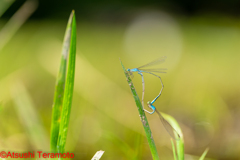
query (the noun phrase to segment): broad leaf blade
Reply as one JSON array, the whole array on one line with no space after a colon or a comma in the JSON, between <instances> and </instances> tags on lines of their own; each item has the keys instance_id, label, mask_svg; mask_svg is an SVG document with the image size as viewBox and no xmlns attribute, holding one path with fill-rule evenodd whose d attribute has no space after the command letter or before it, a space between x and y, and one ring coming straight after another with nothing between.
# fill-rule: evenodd
<instances>
[{"instance_id":1,"label":"broad leaf blade","mask_svg":"<svg viewBox=\"0 0 240 160\"><path fill-rule=\"evenodd\" d=\"M57 78L55 90L53 106L52 111L52 117L51 132L51 136L50 147L52 152L56 152L57 150L57 144L59 132L59 130L61 115L63 101L64 91L66 76L66 70L67 60L70 44L71 40L72 20L73 16L73 12L72 12L69 18L67 26L65 33L62 51L61 61L59 71Z\"/></svg>"},{"instance_id":2,"label":"broad leaf blade","mask_svg":"<svg viewBox=\"0 0 240 160\"><path fill-rule=\"evenodd\" d=\"M65 148L66 141L68 129L69 122L71 109L72 100L74 84L75 67L76 49L76 25L75 14L73 10L72 26L71 35L71 39L69 55L68 67L66 79L65 92L64 90L63 106L61 116L60 128L59 132L58 143L58 152L63 153Z\"/></svg>"},{"instance_id":3,"label":"broad leaf blade","mask_svg":"<svg viewBox=\"0 0 240 160\"><path fill-rule=\"evenodd\" d=\"M177 132L180 136L179 140L175 140L176 146L177 156L178 158L176 159L180 160L184 160L184 141L182 132L180 127L176 120L171 116L161 112L161 113L163 116L171 125ZM175 135L175 137L178 137L178 135ZM175 152L174 150L173 152Z\"/></svg>"}]
</instances>

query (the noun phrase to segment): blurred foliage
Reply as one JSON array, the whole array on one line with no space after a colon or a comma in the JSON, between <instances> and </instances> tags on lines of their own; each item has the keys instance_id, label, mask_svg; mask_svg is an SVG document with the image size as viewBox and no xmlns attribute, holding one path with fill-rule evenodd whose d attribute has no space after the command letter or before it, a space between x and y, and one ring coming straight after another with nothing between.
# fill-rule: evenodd
<instances>
[{"instance_id":1,"label":"blurred foliage","mask_svg":"<svg viewBox=\"0 0 240 160\"><path fill-rule=\"evenodd\" d=\"M196 15L204 13L211 14L216 14L214 13L225 15L225 14L232 15L238 17L240 14L239 6L240 8L240 2L236 0L220 0L200 1L178 0L158 0L160 1L152 0L145 1L143 0L134 1L124 0L117 0L113 1L109 0L104 0L100 1L96 0L87 1L71 0L73 1L63 0L60 1L56 0L39 0L39 8L32 17L38 19L44 18L48 18L67 19L69 11L73 9L77 10L78 12L76 16L80 18L87 19L106 19L111 20L115 22L122 20L128 19L129 14L131 14L140 10L145 9L145 10L154 9L158 10L161 9L177 14L184 14L189 16ZM7 18L11 17L12 14L15 13L19 6L23 4L27 0L17 0L5 14L4 17ZM8 1L4 0L2 1Z\"/></svg>"},{"instance_id":2,"label":"blurred foliage","mask_svg":"<svg viewBox=\"0 0 240 160\"><path fill-rule=\"evenodd\" d=\"M178 122L184 135L185 159L199 159L205 148L210 147L207 156L213 159L239 159L240 145L239 129L240 102L239 97L240 91L239 56L240 46L240 24L238 20L230 17L214 16L197 16L188 18L179 16L174 18L181 34L181 51L178 59L173 66L169 68L168 73L161 75L165 87L161 96L156 103L158 110L172 115ZM148 50L136 56L126 51L125 43L127 31L130 24L126 23L114 24L83 21L78 21L77 50L75 84L66 151L75 152L75 159L89 159L99 150L106 151L101 159L147 159L151 159L151 155L135 104L125 80L119 60L120 56L126 68L137 67L163 55L169 56L167 62L160 67L165 67L174 60L174 56L166 55L167 49L163 47L157 55ZM67 21L67 17L65 21L50 20L28 21L0 52L0 101L2 105L0 115L0 150L6 150L21 151L36 150L25 127L26 123L23 119L24 114L19 114L16 109L17 106L12 98L11 89L15 87L16 81L21 81L31 97L42 126L50 136L51 113L56 76L58 71L63 36ZM170 138L164 130L156 114L148 117L156 145L161 159L173 159ZM150 100L157 95L160 87L158 79L146 75L146 92L145 101ZM133 81L139 95L141 94L141 77L135 73ZM174 42L167 47L175 47ZM0 20L0 24L5 23Z\"/></svg>"}]
</instances>

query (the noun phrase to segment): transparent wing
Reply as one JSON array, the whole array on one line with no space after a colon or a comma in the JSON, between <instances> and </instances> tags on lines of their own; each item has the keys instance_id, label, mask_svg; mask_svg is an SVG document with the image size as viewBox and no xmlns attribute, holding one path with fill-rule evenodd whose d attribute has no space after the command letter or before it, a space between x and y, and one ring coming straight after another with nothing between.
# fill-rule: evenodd
<instances>
[{"instance_id":1,"label":"transparent wing","mask_svg":"<svg viewBox=\"0 0 240 160\"><path fill-rule=\"evenodd\" d=\"M164 68L155 68L153 69L140 69L141 71L150 72L162 73L166 73L166 70L168 69Z\"/></svg>"},{"instance_id":2,"label":"transparent wing","mask_svg":"<svg viewBox=\"0 0 240 160\"><path fill-rule=\"evenodd\" d=\"M180 136L174 128L170 125L168 121L164 119L164 118L161 114L161 113L156 110L157 114L158 114L161 121L163 125L169 134L173 139L178 140L180 139Z\"/></svg>"},{"instance_id":3,"label":"transparent wing","mask_svg":"<svg viewBox=\"0 0 240 160\"><path fill-rule=\"evenodd\" d=\"M161 57L149 63L142 66L138 67L138 69L151 66L159 64L164 62L166 58L166 56L162 56L164 57Z\"/></svg>"}]
</instances>

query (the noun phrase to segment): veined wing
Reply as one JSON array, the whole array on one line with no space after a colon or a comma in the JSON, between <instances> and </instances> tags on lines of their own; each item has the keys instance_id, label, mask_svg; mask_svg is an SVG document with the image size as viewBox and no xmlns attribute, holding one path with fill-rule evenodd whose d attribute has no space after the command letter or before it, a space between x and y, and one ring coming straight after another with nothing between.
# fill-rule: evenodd
<instances>
[{"instance_id":1,"label":"veined wing","mask_svg":"<svg viewBox=\"0 0 240 160\"><path fill-rule=\"evenodd\" d=\"M151 72L162 73L166 73L166 70L168 69L164 68L157 68L153 69L139 69L139 70L147 72Z\"/></svg>"},{"instance_id":2,"label":"veined wing","mask_svg":"<svg viewBox=\"0 0 240 160\"><path fill-rule=\"evenodd\" d=\"M173 139L178 140L180 139L180 136L175 129L171 126L169 122L165 119L164 118L161 114L161 113L156 110L157 114L158 114L161 121L163 125L169 134Z\"/></svg>"},{"instance_id":3,"label":"veined wing","mask_svg":"<svg viewBox=\"0 0 240 160\"><path fill-rule=\"evenodd\" d=\"M159 64L164 62L166 58L166 56L162 56L164 57L161 57L149 63L142 66L138 67L138 69L151 66Z\"/></svg>"}]
</instances>

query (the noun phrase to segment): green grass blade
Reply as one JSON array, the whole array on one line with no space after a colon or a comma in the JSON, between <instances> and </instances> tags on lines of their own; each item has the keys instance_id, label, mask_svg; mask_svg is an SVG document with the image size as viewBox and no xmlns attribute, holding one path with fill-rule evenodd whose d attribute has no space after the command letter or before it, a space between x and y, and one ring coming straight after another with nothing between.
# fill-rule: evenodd
<instances>
[{"instance_id":1,"label":"green grass blade","mask_svg":"<svg viewBox=\"0 0 240 160\"><path fill-rule=\"evenodd\" d=\"M36 10L38 5L38 1L36 0L27 0L18 10L4 26L1 30L0 35L0 51L1 51L14 35L19 29L27 20L35 11Z\"/></svg>"},{"instance_id":2,"label":"green grass blade","mask_svg":"<svg viewBox=\"0 0 240 160\"><path fill-rule=\"evenodd\" d=\"M42 123L38 113L31 97L24 85L20 82L16 82L16 83L12 85L11 89L12 97L14 104L15 109L18 115L21 120L22 124L23 125L30 140L31 146L34 146L35 149L39 149L41 150L45 149L48 150L49 143L49 139L48 138L47 133Z\"/></svg>"},{"instance_id":3,"label":"green grass blade","mask_svg":"<svg viewBox=\"0 0 240 160\"><path fill-rule=\"evenodd\" d=\"M4 14L6 10L10 7L15 0L1 0L0 3L0 17Z\"/></svg>"},{"instance_id":4,"label":"green grass blade","mask_svg":"<svg viewBox=\"0 0 240 160\"><path fill-rule=\"evenodd\" d=\"M200 160L204 160L205 157L209 150L209 148L206 148L205 150L199 159Z\"/></svg>"},{"instance_id":5,"label":"green grass blade","mask_svg":"<svg viewBox=\"0 0 240 160\"><path fill-rule=\"evenodd\" d=\"M63 45L62 52L60 67L57 78L55 90L54 97L52 112L51 132L50 148L52 152L56 152L57 150L57 143L58 139L60 122L61 116L62 107L64 91L65 81L66 75L66 71L67 59L70 45L71 29L73 14L73 12L72 12L69 18L65 33Z\"/></svg>"},{"instance_id":6,"label":"green grass blade","mask_svg":"<svg viewBox=\"0 0 240 160\"><path fill-rule=\"evenodd\" d=\"M176 144L177 157L179 157L176 159L180 160L184 160L184 144L183 135L180 127L176 120L171 116L161 112L161 113L163 116L172 126L178 133L180 135L180 139L178 139L180 140L175 140ZM178 138L177 134L176 136L175 134L176 138L176 139ZM173 152L175 152L174 150Z\"/></svg>"},{"instance_id":7,"label":"green grass blade","mask_svg":"<svg viewBox=\"0 0 240 160\"><path fill-rule=\"evenodd\" d=\"M150 127L149 128L149 124L146 117L145 113L142 108L142 105L136 91L134 87L131 79L128 74L128 73L123 65L121 61L120 61L122 66L129 85L132 93L135 100L136 106L137 106L140 117L142 123L146 134L147 140L149 144L151 153L152 153L153 160L159 160L159 158L155 144L155 142L154 142Z\"/></svg>"},{"instance_id":8,"label":"green grass blade","mask_svg":"<svg viewBox=\"0 0 240 160\"><path fill-rule=\"evenodd\" d=\"M171 139L171 143L173 151L174 160L177 160L176 152L174 144L173 139Z\"/></svg>"},{"instance_id":9,"label":"green grass blade","mask_svg":"<svg viewBox=\"0 0 240 160\"><path fill-rule=\"evenodd\" d=\"M66 79L65 92L64 90L63 106L61 116L60 128L59 132L58 143L58 152L63 153L65 148L66 141L68 128L70 116L72 100L74 84L75 67L76 49L76 25L75 14L73 10L72 26L71 35L71 39L69 55L68 67Z\"/></svg>"}]
</instances>

